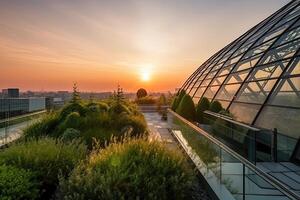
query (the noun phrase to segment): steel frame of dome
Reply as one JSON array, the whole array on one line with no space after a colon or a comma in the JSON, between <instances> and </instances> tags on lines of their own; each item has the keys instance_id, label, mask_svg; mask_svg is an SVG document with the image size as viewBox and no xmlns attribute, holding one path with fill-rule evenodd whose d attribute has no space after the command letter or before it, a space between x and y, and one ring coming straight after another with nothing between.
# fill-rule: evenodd
<instances>
[{"instance_id":1,"label":"steel frame of dome","mask_svg":"<svg viewBox=\"0 0 300 200\"><path fill-rule=\"evenodd\" d=\"M180 90L184 90L191 95L196 104L202 97L206 97L212 101L217 100L222 104L223 108L232 113L236 120L254 126L270 130L277 128L279 132L292 138L298 139L300 127L300 0L294 0L289 3L251 29L216 53L206 61L185 81Z\"/></svg>"}]
</instances>

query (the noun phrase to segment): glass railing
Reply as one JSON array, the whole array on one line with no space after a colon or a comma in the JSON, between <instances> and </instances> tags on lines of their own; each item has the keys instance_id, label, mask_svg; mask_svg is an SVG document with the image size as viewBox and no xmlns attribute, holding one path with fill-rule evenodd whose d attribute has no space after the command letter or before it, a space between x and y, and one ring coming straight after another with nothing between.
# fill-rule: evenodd
<instances>
[{"instance_id":1,"label":"glass railing","mask_svg":"<svg viewBox=\"0 0 300 200\"><path fill-rule=\"evenodd\" d=\"M22 135L23 131L24 128L33 123L40 118L46 113L45 109L44 111L40 111L23 115L18 116L7 119L4 119L0 120L0 147L17 139Z\"/></svg>"},{"instance_id":2,"label":"glass railing","mask_svg":"<svg viewBox=\"0 0 300 200\"><path fill-rule=\"evenodd\" d=\"M186 120L177 114L170 110L168 111L168 122L172 130L172 132L182 146L219 199L232 200L230 199L243 200L247 199L256 200L266 200L270 199L274 200L299 199L298 195L291 191L285 186L269 175L257 168L256 168L254 164L246 159L241 155L222 142L225 140L218 140L213 136L204 131L205 127L200 128L194 124ZM242 135L240 138L236 138L237 141L241 141ZM247 133L242 136L247 138ZM230 134L225 131L224 135ZM242 130L241 133L245 133Z\"/></svg>"}]
</instances>

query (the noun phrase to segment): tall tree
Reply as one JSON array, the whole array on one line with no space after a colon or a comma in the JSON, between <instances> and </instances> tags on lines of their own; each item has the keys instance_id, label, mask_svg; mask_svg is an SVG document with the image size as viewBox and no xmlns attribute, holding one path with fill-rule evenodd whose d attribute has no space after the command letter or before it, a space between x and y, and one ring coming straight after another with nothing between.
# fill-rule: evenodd
<instances>
[{"instance_id":1,"label":"tall tree","mask_svg":"<svg viewBox=\"0 0 300 200\"><path fill-rule=\"evenodd\" d=\"M80 94L78 90L78 89L76 81L73 85L73 91L72 96L71 103L78 103L79 102L81 98L80 99Z\"/></svg>"}]
</instances>

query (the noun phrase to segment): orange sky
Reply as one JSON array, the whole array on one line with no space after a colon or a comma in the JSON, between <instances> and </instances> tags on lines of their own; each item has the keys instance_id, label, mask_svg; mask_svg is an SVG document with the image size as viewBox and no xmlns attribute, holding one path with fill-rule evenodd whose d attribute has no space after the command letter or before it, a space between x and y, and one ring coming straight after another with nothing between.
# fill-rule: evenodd
<instances>
[{"instance_id":1,"label":"orange sky","mask_svg":"<svg viewBox=\"0 0 300 200\"><path fill-rule=\"evenodd\" d=\"M251 1L225 0L189 0L185 1L175 0L148 1L138 0L119 1L115 0L110 1L56 0L41 1L33 0L2 0L0 4L0 67L1 71L0 88L13 87L18 87L22 90L71 90L73 82L77 82L81 91L105 91L115 89L118 83L127 91L134 91L140 87L144 87L151 91L168 91L180 86L187 77L203 62L211 55L251 27L288 2L287 0L257 0ZM146 76L150 77L148 81L141 79Z\"/></svg>"}]
</instances>

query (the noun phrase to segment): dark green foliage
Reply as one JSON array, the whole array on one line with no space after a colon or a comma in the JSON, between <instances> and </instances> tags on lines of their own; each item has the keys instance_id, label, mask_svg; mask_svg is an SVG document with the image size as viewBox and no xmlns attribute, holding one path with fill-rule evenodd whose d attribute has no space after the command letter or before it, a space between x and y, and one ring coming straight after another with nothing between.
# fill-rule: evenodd
<instances>
[{"instance_id":1,"label":"dark green foliage","mask_svg":"<svg viewBox=\"0 0 300 200\"><path fill-rule=\"evenodd\" d=\"M81 100L79 92L78 93L77 83L74 83L73 88L72 98L70 102L72 104L76 104L80 102Z\"/></svg>"},{"instance_id":2,"label":"dark green foliage","mask_svg":"<svg viewBox=\"0 0 300 200\"><path fill-rule=\"evenodd\" d=\"M77 103L72 103L70 104L69 104L63 107L63 108L60 113L60 120L64 120L70 113L74 112L78 112L80 116L85 116L87 111L87 108L82 105L83 104Z\"/></svg>"},{"instance_id":3,"label":"dark green foliage","mask_svg":"<svg viewBox=\"0 0 300 200\"><path fill-rule=\"evenodd\" d=\"M192 121L195 120L196 112L194 103L191 97L187 94L182 98L182 99L177 109L176 110L177 113L183 117L187 119Z\"/></svg>"},{"instance_id":4,"label":"dark green foliage","mask_svg":"<svg viewBox=\"0 0 300 200\"><path fill-rule=\"evenodd\" d=\"M125 113L130 113L130 112L127 106L123 104L119 103L113 103L110 108L109 111L111 114L120 114L124 112Z\"/></svg>"},{"instance_id":5,"label":"dark green foliage","mask_svg":"<svg viewBox=\"0 0 300 200\"><path fill-rule=\"evenodd\" d=\"M156 99L154 99L154 98L150 96L145 96L147 97L142 97L135 100L136 103L140 105L152 105L156 104Z\"/></svg>"},{"instance_id":6,"label":"dark green foliage","mask_svg":"<svg viewBox=\"0 0 300 200\"><path fill-rule=\"evenodd\" d=\"M185 90L181 90L179 93L178 98L178 105L179 105L181 101L186 94Z\"/></svg>"},{"instance_id":7,"label":"dark green foliage","mask_svg":"<svg viewBox=\"0 0 300 200\"><path fill-rule=\"evenodd\" d=\"M146 199L188 199L193 180L192 173L187 167L186 162L182 155L178 152L172 152L168 150L161 144L157 142L150 142L142 140L132 140L121 144L112 144L105 149L99 152L94 152L86 164L82 164L73 171L69 179L61 181L60 188L58 195L58 199L70 200L95 199Z\"/></svg>"},{"instance_id":8,"label":"dark green foliage","mask_svg":"<svg viewBox=\"0 0 300 200\"><path fill-rule=\"evenodd\" d=\"M131 115L123 114L116 118L115 121L115 126L121 131L124 127L128 127L129 126L133 129L131 133L132 135L130 136L140 136L145 134L147 126L146 122L143 116L144 115Z\"/></svg>"},{"instance_id":9,"label":"dark green foliage","mask_svg":"<svg viewBox=\"0 0 300 200\"><path fill-rule=\"evenodd\" d=\"M137 95L136 93L138 99L145 97L148 95L146 90L142 88L141 88L137 91Z\"/></svg>"},{"instance_id":10,"label":"dark green foliage","mask_svg":"<svg viewBox=\"0 0 300 200\"><path fill-rule=\"evenodd\" d=\"M196 118L199 123L204 123L205 119L204 121L204 111L209 110L210 106L210 101L205 97L204 97L200 99L196 107Z\"/></svg>"},{"instance_id":11,"label":"dark green foliage","mask_svg":"<svg viewBox=\"0 0 300 200\"><path fill-rule=\"evenodd\" d=\"M79 139L81 135L79 130L72 128L68 128L63 132L62 139L64 141L72 141L76 139Z\"/></svg>"},{"instance_id":12,"label":"dark green foliage","mask_svg":"<svg viewBox=\"0 0 300 200\"><path fill-rule=\"evenodd\" d=\"M80 126L81 120L80 114L77 112L73 112L69 114L64 121L62 125L63 129L64 130L68 128L78 128Z\"/></svg>"},{"instance_id":13,"label":"dark green foliage","mask_svg":"<svg viewBox=\"0 0 300 200\"><path fill-rule=\"evenodd\" d=\"M177 107L178 107L179 101L178 97L175 97L172 102L171 109L174 111L176 111Z\"/></svg>"},{"instance_id":14,"label":"dark green foliage","mask_svg":"<svg viewBox=\"0 0 300 200\"><path fill-rule=\"evenodd\" d=\"M210 109L209 110L213 112L218 113L222 110L223 110L221 103L218 101L213 101L210 106Z\"/></svg>"},{"instance_id":15,"label":"dark green foliage","mask_svg":"<svg viewBox=\"0 0 300 200\"><path fill-rule=\"evenodd\" d=\"M43 138L45 139L34 140L16 144L9 147L0 152L0 165L10 165L32 171L36 174L38 181L42 184L41 187L40 193L43 197L47 198L51 196L55 190L58 183L59 176L66 177L80 160L84 159L86 155L86 147L82 144L75 141L65 144L61 141L48 138Z\"/></svg>"},{"instance_id":16,"label":"dark green foliage","mask_svg":"<svg viewBox=\"0 0 300 200\"><path fill-rule=\"evenodd\" d=\"M7 166L3 165L1 166L0 167L0 199L3 200L32 200L37 199L39 191L38 186L39 186L35 178L35 177L34 173L33 173L28 170L17 168L13 166Z\"/></svg>"}]
</instances>

